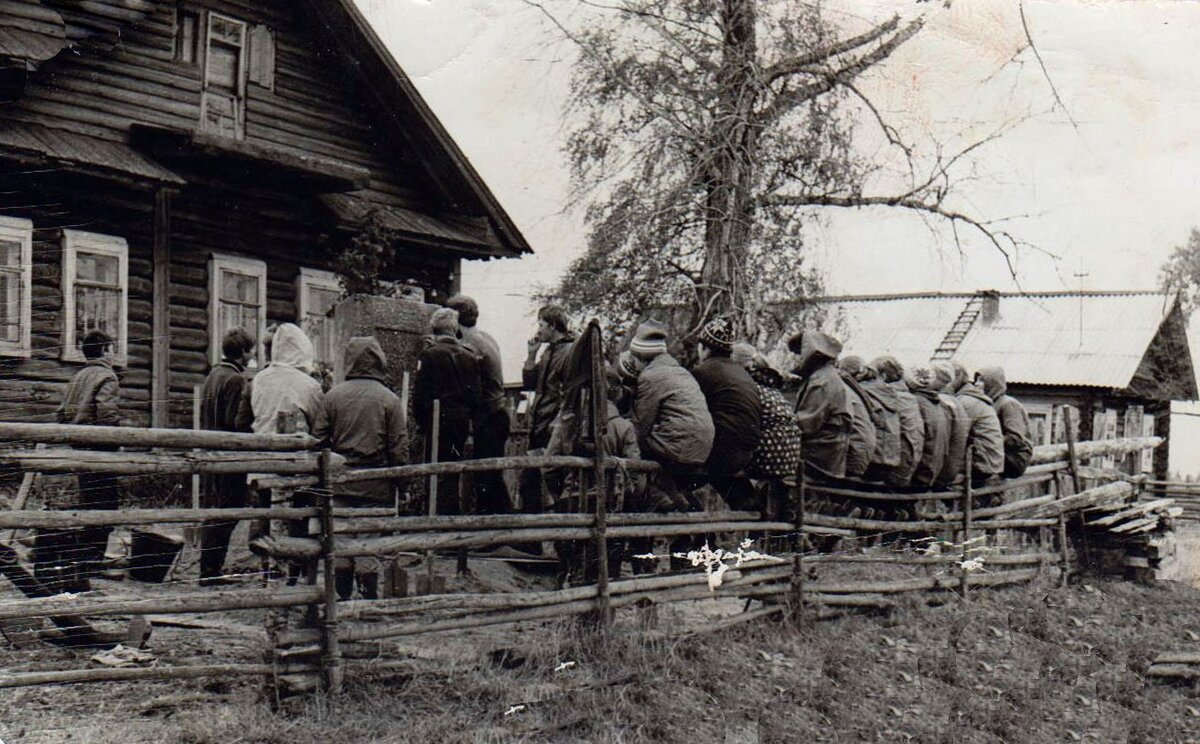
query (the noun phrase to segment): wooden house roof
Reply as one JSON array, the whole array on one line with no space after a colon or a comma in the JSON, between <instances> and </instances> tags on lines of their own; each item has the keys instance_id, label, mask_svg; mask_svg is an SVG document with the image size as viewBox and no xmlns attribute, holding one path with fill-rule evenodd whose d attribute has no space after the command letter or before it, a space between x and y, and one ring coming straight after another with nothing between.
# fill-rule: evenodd
<instances>
[{"instance_id":1,"label":"wooden house roof","mask_svg":"<svg viewBox=\"0 0 1200 744\"><path fill-rule=\"evenodd\" d=\"M372 106L372 114L396 134L417 168L431 186L430 215L388 204L371 204L390 223L395 223L433 243L479 257L510 257L533 252L520 230L447 132L352 0L294 0L294 6L319 42L321 54L328 53L340 63L347 79L346 90L353 90ZM0 67L15 65L33 71L71 46L80 54L101 53L112 49L127 32L140 26L160 24L174 4L153 0L0 0ZM92 147L92 154L108 166L125 164L125 175L164 184L174 167L169 161L153 167L161 152L143 147L147 138L125 132L125 138L145 154L125 159ZM287 147L265 147L277 151L272 159L297 172L304 170L299 150L289 160ZM48 146L39 151L47 158L55 159L60 153ZM87 150L92 142L71 138L75 144ZM23 144L47 139L42 137L22 137ZM225 155L244 158L247 153L229 151Z\"/></svg>"}]
</instances>

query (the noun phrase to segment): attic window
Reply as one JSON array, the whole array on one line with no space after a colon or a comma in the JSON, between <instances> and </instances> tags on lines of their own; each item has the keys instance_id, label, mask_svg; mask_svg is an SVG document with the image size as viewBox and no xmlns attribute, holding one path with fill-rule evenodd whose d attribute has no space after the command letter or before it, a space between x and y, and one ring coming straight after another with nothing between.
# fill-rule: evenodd
<instances>
[{"instance_id":1,"label":"attic window","mask_svg":"<svg viewBox=\"0 0 1200 744\"><path fill-rule=\"evenodd\" d=\"M201 114L201 131L242 140L245 133L245 101L247 77L247 23L211 11L208 15Z\"/></svg>"},{"instance_id":2,"label":"attic window","mask_svg":"<svg viewBox=\"0 0 1200 744\"><path fill-rule=\"evenodd\" d=\"M198 62L198 45L200 25L200 14L194 11L177 8L176 16L175 60L183 64L194 65Z\"/></svg>"}]
</instances>

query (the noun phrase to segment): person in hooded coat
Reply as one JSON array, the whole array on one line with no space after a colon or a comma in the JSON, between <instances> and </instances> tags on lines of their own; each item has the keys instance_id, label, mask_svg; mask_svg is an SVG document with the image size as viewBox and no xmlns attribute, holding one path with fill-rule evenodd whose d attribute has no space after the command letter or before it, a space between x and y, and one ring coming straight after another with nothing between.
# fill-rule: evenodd
<instances>
[{"instance_id":1,"label":"person in hooded coat","mask_svg":"<svg viewBox=\"0 0 1200 744\"><path fill-rule=\"evenodd\" d=\"M868 480L884 480L900 463L901 442L900 403L895 390L879 378L877 371L857 356L849 356L839 360L838 365L844 380L848 377L854 380L854 387L860 394L871 410L876 429L876 447L864 477Z\"/></svg>"},{"instance_id":2,"label":"person in hooded coat","mask_svg":"<svg viewBox=\"0 0 1200 744\"><path fill-rule=\"evenodd\" d=\"M793 372L802 380L793 416L802 434L802 458L805 465L826 476L837 478L845 477L847 455L853 423L853 416L847 388L834 364L842 348L841 343L828 334L809 330L792 336L788 342L788 349L800 358Z\"/></svg>"},{"instance_id":3,"label":"person in hooded coat","mask_svg":"<svg viewBox=\"0 0 1200 744\"><path fill-rule=\"evenodd\" d=\"M972 484L978 486L1002 475L1004 468L1004 442L999 420L991 399L982 389L971 383L966 370L961 364L956 362L951 365L954 375L951 385L969 420L968 447L972 449Z\"/></svg>"},{"instance_id":4,"label":"person in hooded coat","mask_svg":"<svg viewBox=\"0 0 1200 744\"><path fill-rule=\"evenodd\" d=\"M852 427L847 455L846 473L848 477L857 478L863 476L873 460L878 440L877 427L882 421L877 422L871 402L866 397L853 375L845 370L839 362L838 367L840 375L847 388L852 417Z\"/></svg>"},{"instance_id":5,"label":"person in hooded coat","mask_svg":"<svg viewBox=\"0 0 1200 744\"><path fill-rule=\"evenodd\" d=\"M916 487L930 487L942 471L949 445L951 425L938 394L936 376L929 367L914 367L906 375L906 381L919 406L924 426L924 437L922 453L910 484Z\"/></svg>"},{"instance_id":6,"label":"person in hooded coat","mask_svg":"<svg viewBox=\"0 0 1200 744\"><path fill-rule=\"evenodd\" d=\"M999 420L1004 444L1004 467L1003 474L1005 478L1016 478L1023 475L1031 460L1033 452L1030 423L1027 411L1018 400L1007 394L1006 376L1004 370L998 366L980 369L976 375L976 384L981 387L986 395L991 398Z\"/></svg>"},{"instance_id":7,"label":"person in hooded coat","mask_svg":"<svg viewBox=\"0 0 1200 744\"><path fill-rule=\"evenodd\" d=\"M944 488L955 482L962 475L970 429L970 420L962 404L950 389L953 385L953 368L945 362L939 362L932 366L936 378L935 382L943 408L950 421L950 436L946 459L941 473L933 484L938 488Z\"/></svg>"},{"instance_id":8,"label":"person in hooded coat","mask_svg":"<svg viewBox=\"0 0 1200 744\"><path fill-rule=\"evenodd\" d=\"M431 316L430 327L435 341L420 354L413 386L413 411L418 429L425 443L425 460L432 460L434 400L439 401L438 444L438 462L458 461L464 459L473 421L477 419L482 403L482 376L479 357L458 340L459 321L457 311L442 307ZM438 480L437 513L445 515L461 514L457 476L444 476Z\"/></svg>"},{"instance_id":9,"label":"person in hooded coat","mask_svg":"<svg viewBox=\"0 0 1200 744\"><path fill-rule=\"evenodd\" d=\"M897 399L901 441L899 463L891 472L886 475L885 481L888 485L899 487L908 486L923 454L925 425L922 419L920 406L904 380L904 369L900 362L890 355L884 355L873 360L870 366L876 370L881 378L894 392Z\"/></svg>"},{"instance_id":10,"label":"person in hooded coat","mask_svg":"<svg viewBox=\"0 0 1200 744\"><path fill-rule=\"evenodd\" d=\"M344 456L348 467L367 468L388 467L408 462L408 447L406 414L397 395L386 386L387 361L381 346L374 337L354 337L347 343L344 362L347 379L327 392L313 435L338 454ZM350 599L356 578L363 598L373 599L378 596L378 561L338 557L335 569L335 584L340 599ZM387 479L340 484L334 487L334 506L343 508L393 505L394 484Z\"/></svg>"},{"instance_id":11,"label":"person in hooded coat","mask_svg":"<svg viewBox=\"0 0 1200 744\"><path fill-rule=\"evenodd\" d=\"M298 326L285 322L277 327L271 345L271 363L249 382L238 415L239 428L244 429L247 422L254 433L263 434L288 433L310 433L314 427L324 396L320 383L311 377L314 361L314 348L312 342Z\"/></svg>"}]
</instances>

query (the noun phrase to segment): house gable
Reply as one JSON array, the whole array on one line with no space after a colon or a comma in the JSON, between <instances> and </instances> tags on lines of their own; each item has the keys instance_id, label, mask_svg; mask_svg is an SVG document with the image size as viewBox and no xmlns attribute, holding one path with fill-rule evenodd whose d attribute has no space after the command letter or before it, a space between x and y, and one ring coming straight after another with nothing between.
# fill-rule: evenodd
<instances>
[{"instance_id":1,"label":"house gable","mask_svg":"<svg viewBox=\"0 0 1200 744\"><path fill-rule=\"evenodd\" d=\"M1125 392L1134 397L1155 400L1168 400L1190 401L1199 398L1186 327L1186 321L1180 305L1177 301L1164 320L1145 353Z\"/></svg>"}]
</instances>

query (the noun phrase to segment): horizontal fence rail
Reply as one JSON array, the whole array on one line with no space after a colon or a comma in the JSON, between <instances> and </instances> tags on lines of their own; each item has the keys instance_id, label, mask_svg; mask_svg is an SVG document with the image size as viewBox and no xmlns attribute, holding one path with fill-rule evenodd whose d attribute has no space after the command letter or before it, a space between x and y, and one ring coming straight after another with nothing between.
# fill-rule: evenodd
<instances>
[{"instance_id":1,"label":"horizontal fence rail","mask_svg":"<svg viewBox=\"0 0 1200 744\"><path fill-rule=\"evenodd\" d=\"M44 473L175 474L249 474L254 487L303 492L308 507L67 511L14 510L0 513L0 530L47 530L217 522L281 523L299 531L253 539L252 550L301 567L301 586L176 592L153 596L55 595L0 601L0 620L49 618L62 629L89 628L84 618L211 613L306 608L307 628L268 628L276 663L61 671L0 674L0 688L44 684L238 675L318 677L331 692L340 686L343 646L415 635L587 615L606 625L612 612L625 607L723 597L778 602L743 617L757 618L785 612L802 619L808 607L817 618L834 608L888 608L902 593L942 591L1023 583L1054 570L1065 576L1070 570L1065 534L1065 518L1099 507L1118 510L1089 523L1104 526L1154 511L1159 503L1133 504L1145 480L1129 479L1061 492L1065 477L1081 478L1081 459L1122 455L1161 445L1159 437L1039 446L1024 477L978 488L965 485L936 492L890 491L877 484L807 482L802 472L784 482L794 503L783 517L751 511L646 513L608 513L594 493L576 495L590 512L443 516L396 516L396 508L334 509L331 496L338 485L375 480L402 480L515 470L556 468L592 474L601 493L615 471L655 473L658 463L609 457L522 456L377 468L345 468L345 461L305 436L0 423L0 457L0 466ZM568 589L487 594L435 594L396 599L336 601L332 580L334 561L347 558L386 557L423 551L451 551L545 541L584 542L601 568L596 582ZM702 570L608 581L606 541L633 538L672 538L716 533L753 534L790 548L777 557L728 569L716 586ZM962 553L935 555L908 550L898 554L813 553L815 541L890 535L957 535ZM1000 530L1032 530L1038 534L1038 550L987 556L986 563L1000 569L973 573L965 569L971 537ZM936 574L891 580L808 580L807 571L836 563L922 566ZM914 503L942 511L911 519L855 517L811 512L805 504L815 498L911 509ZM1014 492L1023 494L1018 501L976 508L975 499ZM16 552L0 543L0 571L15 577ZM1058 529L1058 552L1043 549L1048 528ZM87 448L132 447L154 451L94 451ZM80 636L103 640L103 633Z\"/></svg>"}]
</instances>

